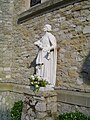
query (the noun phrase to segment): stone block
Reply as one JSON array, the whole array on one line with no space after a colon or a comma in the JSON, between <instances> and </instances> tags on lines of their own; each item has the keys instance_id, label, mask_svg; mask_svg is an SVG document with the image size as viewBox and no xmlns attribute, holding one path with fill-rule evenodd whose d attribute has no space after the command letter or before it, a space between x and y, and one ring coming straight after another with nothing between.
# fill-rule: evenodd
<instances>
[{"instance_id":1,"label":"stone block","mask_svg":"<svg viewBox=\"0 0 90 120\"><path fill-rule=\"evenodd\" d=\"M90 21L90 14L88 17L87 15L87 20Z\"/></svg>"},{"instance_id":2,"label":"stone block","mask_svg":"<svg viewBox=\"0 0 90 120\"><path fill-rule=\"evenodd\" d=\"M29 110L31 111L27 113L33 117L36 117L35 111Z\"/></svg>"},{"instance_id":3,"label":"stone block","mask_svg":"<svg viewBox=\"0 0 90 120\"><path fill-rule=\"evenodd\" d=\"M90 26L85 26L83 30L83 34L85 34L90 33Z\"/></svg>"},{"instance_id":4,"label":"stone block","mask_svg":"<svg viewBox=\"0 0 90 120\"><path fill-rule=\"evenodd\" d=\"M25 118L25 120L30 120L28 114Z\"/></svg>"},{"instance_id":5,"label":"stone block","mask_svg":"<svg viewBox=\"0 0 90 120\"><path fill-rule=\"evenodd\" d=\"M47 115L47 113L45 112L38 112L36 113L37 119L42 119L46 117Z\"/></svg>"},{"instance_id":6,"label":"stone block","mask_svg":"<svg viewBox=\"0 0 90 120\"><path fill-rule=\"evenodd\" d=\"M57 96L54 96L46 98L46 102L49 103L53 102L57 102Z\"/></svg>"},{"instance_id":7,"label":"stone block","mask_svg":"<svg viewBox=\"0 0 90 120\"><path fill-rule=\"evenodd\" d=\"M38 96L40 97L34 96L33 95L34 100L40 101L44 101L46 99L42 96Z\"/></svg>"},{"instance_id":8,"label":"stone block","mask_svg":"<svg viewBox=\"0 0 90 120\"><path fill-rule=\"evenodd\" d=\"M77 69L76 67L71 67L70 69L69 67L68 74L71 78L76 78L78 76Z\"/></svg>"},{"instance_id":9,"label":"stone block","mask_svg":"<svg viewBox=\"0 0 90 120\"><path fill-rule=\"evenodd\" d=\"M78 92L68 91L64 90L66 91L61 90L59 91L57 91L58 96L58 100L56 101L61 102L68 103L76 105L84 106L89 107L89 103L90 99L89 101L90 97L89 93L82 93ZM62 100L63 95L64 97Z\"/></svg>"},{"instance_id":10,"label":"stone block","mask_svg":"<svg viewBox=\"0 0 90 120\"><path fill-rule=\"evenodd\" d=\"M29 120L35 120L35 118L30 116Z\"/></svg>"},{"instance_id":11,"label":"stone block","mask_svg":"<svg viewBox=\"0 0 90 120\"><path fill-rule=\"evenodd\" d=\"M46 118L44 119L46 120L52 120L52 117L48 117Z\"/></svg>"},{"instance_id":12,"label":"stone block","mask_svg":"<svg viewBox=\"0 0 90 120\"><path fill-rule=\"evenodd\" d=\"M48 103L47 106L47 111L51 111L51 113L53 113L57 112L57 103L55 102L50 102L52 103Z\"/></svg>"},{"instance_id":13,"label":"stone block","mask_svg":"<svg viewBox=\"0 0 90 120\"><path fill-rule=\"evenodd\" d=\"M6 74L6 79L10 79L11 77L11 75L9 73L7 76Z\"/></svg>"},{"instance_id":14,"label":"stone block","mask_svg":"<svg viewBox=\"0 0 90 120\"><path fill-rule=\"evenodd\" d=\"M0 67L0 72L3 71L3 67Z\"/></svg>"},{"instance_id":15,"label":"stone block","mask_svg":"<svg viewBox=\"0 0 90 120\"><path fill-rule=\"evenodd\" d=\"M10 67L6 67L5 66L4 71L11 71L11 68Z\"/></svg>"},{"instance_id":16,"label":"stone block","mask_svg":"<svg viewBox=\"0 0 90 120\"><path fill-rule=\"evenodd\" d=\"M57 101L66 102L66 95L62 93L58 93Z\"/></svg>"},{"instance_id":17,"label":"stone block","mask_svg":"<svg viewBox=\"0 0 90 120\"><path fill-rule=\"evenodd\" d=\"M86 101L86 106L90 108L90 98L87 98Z\"/></svg>"},{"instance_id":18,"label":"stone block","mask_svg":"<svg viewBox=\"0 0 90 120\"><path fill-rule=\"evenodd\" d=\"M38 102L35 107L36 111L41 111L42 112L46 111L46 102Z\"/></svg>"}]
</instances>

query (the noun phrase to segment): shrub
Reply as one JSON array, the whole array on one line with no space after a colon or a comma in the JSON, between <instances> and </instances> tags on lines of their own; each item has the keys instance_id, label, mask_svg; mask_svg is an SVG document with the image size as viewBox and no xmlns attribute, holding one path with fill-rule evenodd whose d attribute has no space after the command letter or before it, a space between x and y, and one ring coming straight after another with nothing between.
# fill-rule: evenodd
<instances>
[{"instance_id":1,"label":"shrub","mask_svg":"<svg viewBox=\"0 0 90 120\"><path fill-rule=\"evenodd\" d=\"M15 102L13 107L11 109L11 120L21 120L21 115L22 111L23 103L22 101L17 101L19 102Z\"/></svg>"},{"instance_id":2,"label":"shrub","mask_svg":"<svg viewBox=\"0 0 90 120\"><path fill-rule=\"evenodd\" d=\"M78 111L75 112L65 113L64 113L60 115L59 116L56 120L90 120L90 117L88 117L82 113Z\"/></svg>"}]
</instances>

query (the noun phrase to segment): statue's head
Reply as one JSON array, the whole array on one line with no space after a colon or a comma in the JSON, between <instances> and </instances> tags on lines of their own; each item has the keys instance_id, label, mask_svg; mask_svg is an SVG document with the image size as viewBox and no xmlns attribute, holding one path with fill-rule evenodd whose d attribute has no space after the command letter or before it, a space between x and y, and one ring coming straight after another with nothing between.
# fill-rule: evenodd
<instances>
[{"instance_id":1,"label":"statue's head","mask_svg":"<svg viewBox=\"0 0 90 120\"><path fill-rule=\"evenodd\" d=\"M52 30L52 29L51 25L47 24L44 26L44 30L45 32L48 31L48 32Z\"/></svg>"}]
</instances>

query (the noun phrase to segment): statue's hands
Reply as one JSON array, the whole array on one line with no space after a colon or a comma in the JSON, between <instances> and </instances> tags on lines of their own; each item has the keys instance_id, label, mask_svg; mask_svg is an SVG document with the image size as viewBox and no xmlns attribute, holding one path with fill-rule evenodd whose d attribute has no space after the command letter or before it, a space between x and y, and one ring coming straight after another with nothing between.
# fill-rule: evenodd
<instances>
[{"instance_id":1,"label":"statue's hands","mask_svg":"<svg viewBox=\"0 0 90 120\"><path fill-rule=\"evenodd\" d=\"M48 48L47 53L50 54L50 49L49 50Z\"/></svg>"},{"instance_id":2,"label":"statue's hands","mask_svg":"<svg viewBox=\"0 0 90 120\"><path fill-rule=\"evenodd\" d=\"M42 51L43 48L42 45L39 45L39 47Z\"/></svg>"},{"instance_id":3,"label":"statue's hands","mask_svg":"<svg viewBox=\"0 0 90 120\"><path fill-rule=\"evenodd\" d=\"M38 47L38 43L36 42L34 42L34 45Z\"/></svg>"},{"instance_id":4,"label":"statue's hands","mask_svg":"<svg viewBox=\"0 0 90 120\"><path fill-rule=\"evenodd\" d=\"M34 45L35 45L41 49L44 49L42 47L42 43L39 41L35 42L34 41Z\"/></svg>"},{"instance_id":5,"label":"statue's hands","mask_svg":"<svg viewBox=\"0 0 90 120\"><path fill-rule=\"evenodd\" d=\"M54 46L53 45L50 47L50 51L54 50Z\"/></svg>"}]
</instances>

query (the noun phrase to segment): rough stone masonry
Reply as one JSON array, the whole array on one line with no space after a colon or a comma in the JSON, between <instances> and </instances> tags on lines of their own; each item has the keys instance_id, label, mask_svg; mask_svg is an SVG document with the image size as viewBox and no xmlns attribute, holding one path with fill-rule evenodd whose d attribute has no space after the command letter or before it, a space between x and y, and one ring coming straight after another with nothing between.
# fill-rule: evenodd
<instances>
[{"instance_id":1,"label":"rough stone masonry","mask_svg":"<svg viewBox=\"0 0 90 120\"><path fill-rule=\"evenodd\" d=\"M74 3L75 4L70 4L64 7L59 8L42 14L36 17L34 17L25 22L21 24L17 24L18 19L21 12L24 16L24 12L26 9L27 5L24 0L18 0L20 1L14 0L6 0L2 1L2 0L0 2L0 57L0 81L3 82L12 82L22 84L29 84L29 82L28 78L31 74L35 73L34 72L36 53L36 48L33 43L37 40L42 36L42 30L43 26L47 23L51 24L53 28L53 31L52 31L55 36L57 40L58 46L58 52L57 73L57 81L56 85L64 89L79 90L86 91L90 91L90 74L89 76L90 70L90 50L89 52L90 46L90 1L88 0L83 1Z\"/></svg>"},{"instance_id":2,"label":"rough stone masonry","mask_svg":"<svg viewBox=\"0 0 90 120\"><path fill-rule=\"evenodd\" d=\"M58 45L58 49L57 76L57 82L56 84L59 88L69 90L74 90L86 92L90 92L90 2L89 0L85 0L71 4L66 5L50 11L48 11L38 16L34 16L21 24L17 24L18 19L20 16L20 14L24 15L29 12L25 10L27 10L27 5L25 1L26 0L0 0L0 83L8 83L29 84L29 80L28 79L30 75L34 73L35 61L37 49L34 45L34 42L38 40L42 35L42 30L43 26L47 23L52 25L50 26L54 27L52 32L55 36L57 40ZM0 104L7 103L8 99L8 97L6 97L1 93L5 91L1 91L0 96L0 100L1 98ZM5 95L8 96L8 92L6 92ZM16 98L12 101L14 102ZM9 106L8 103L7 106Z\"/></svg>"}]
</instances>

